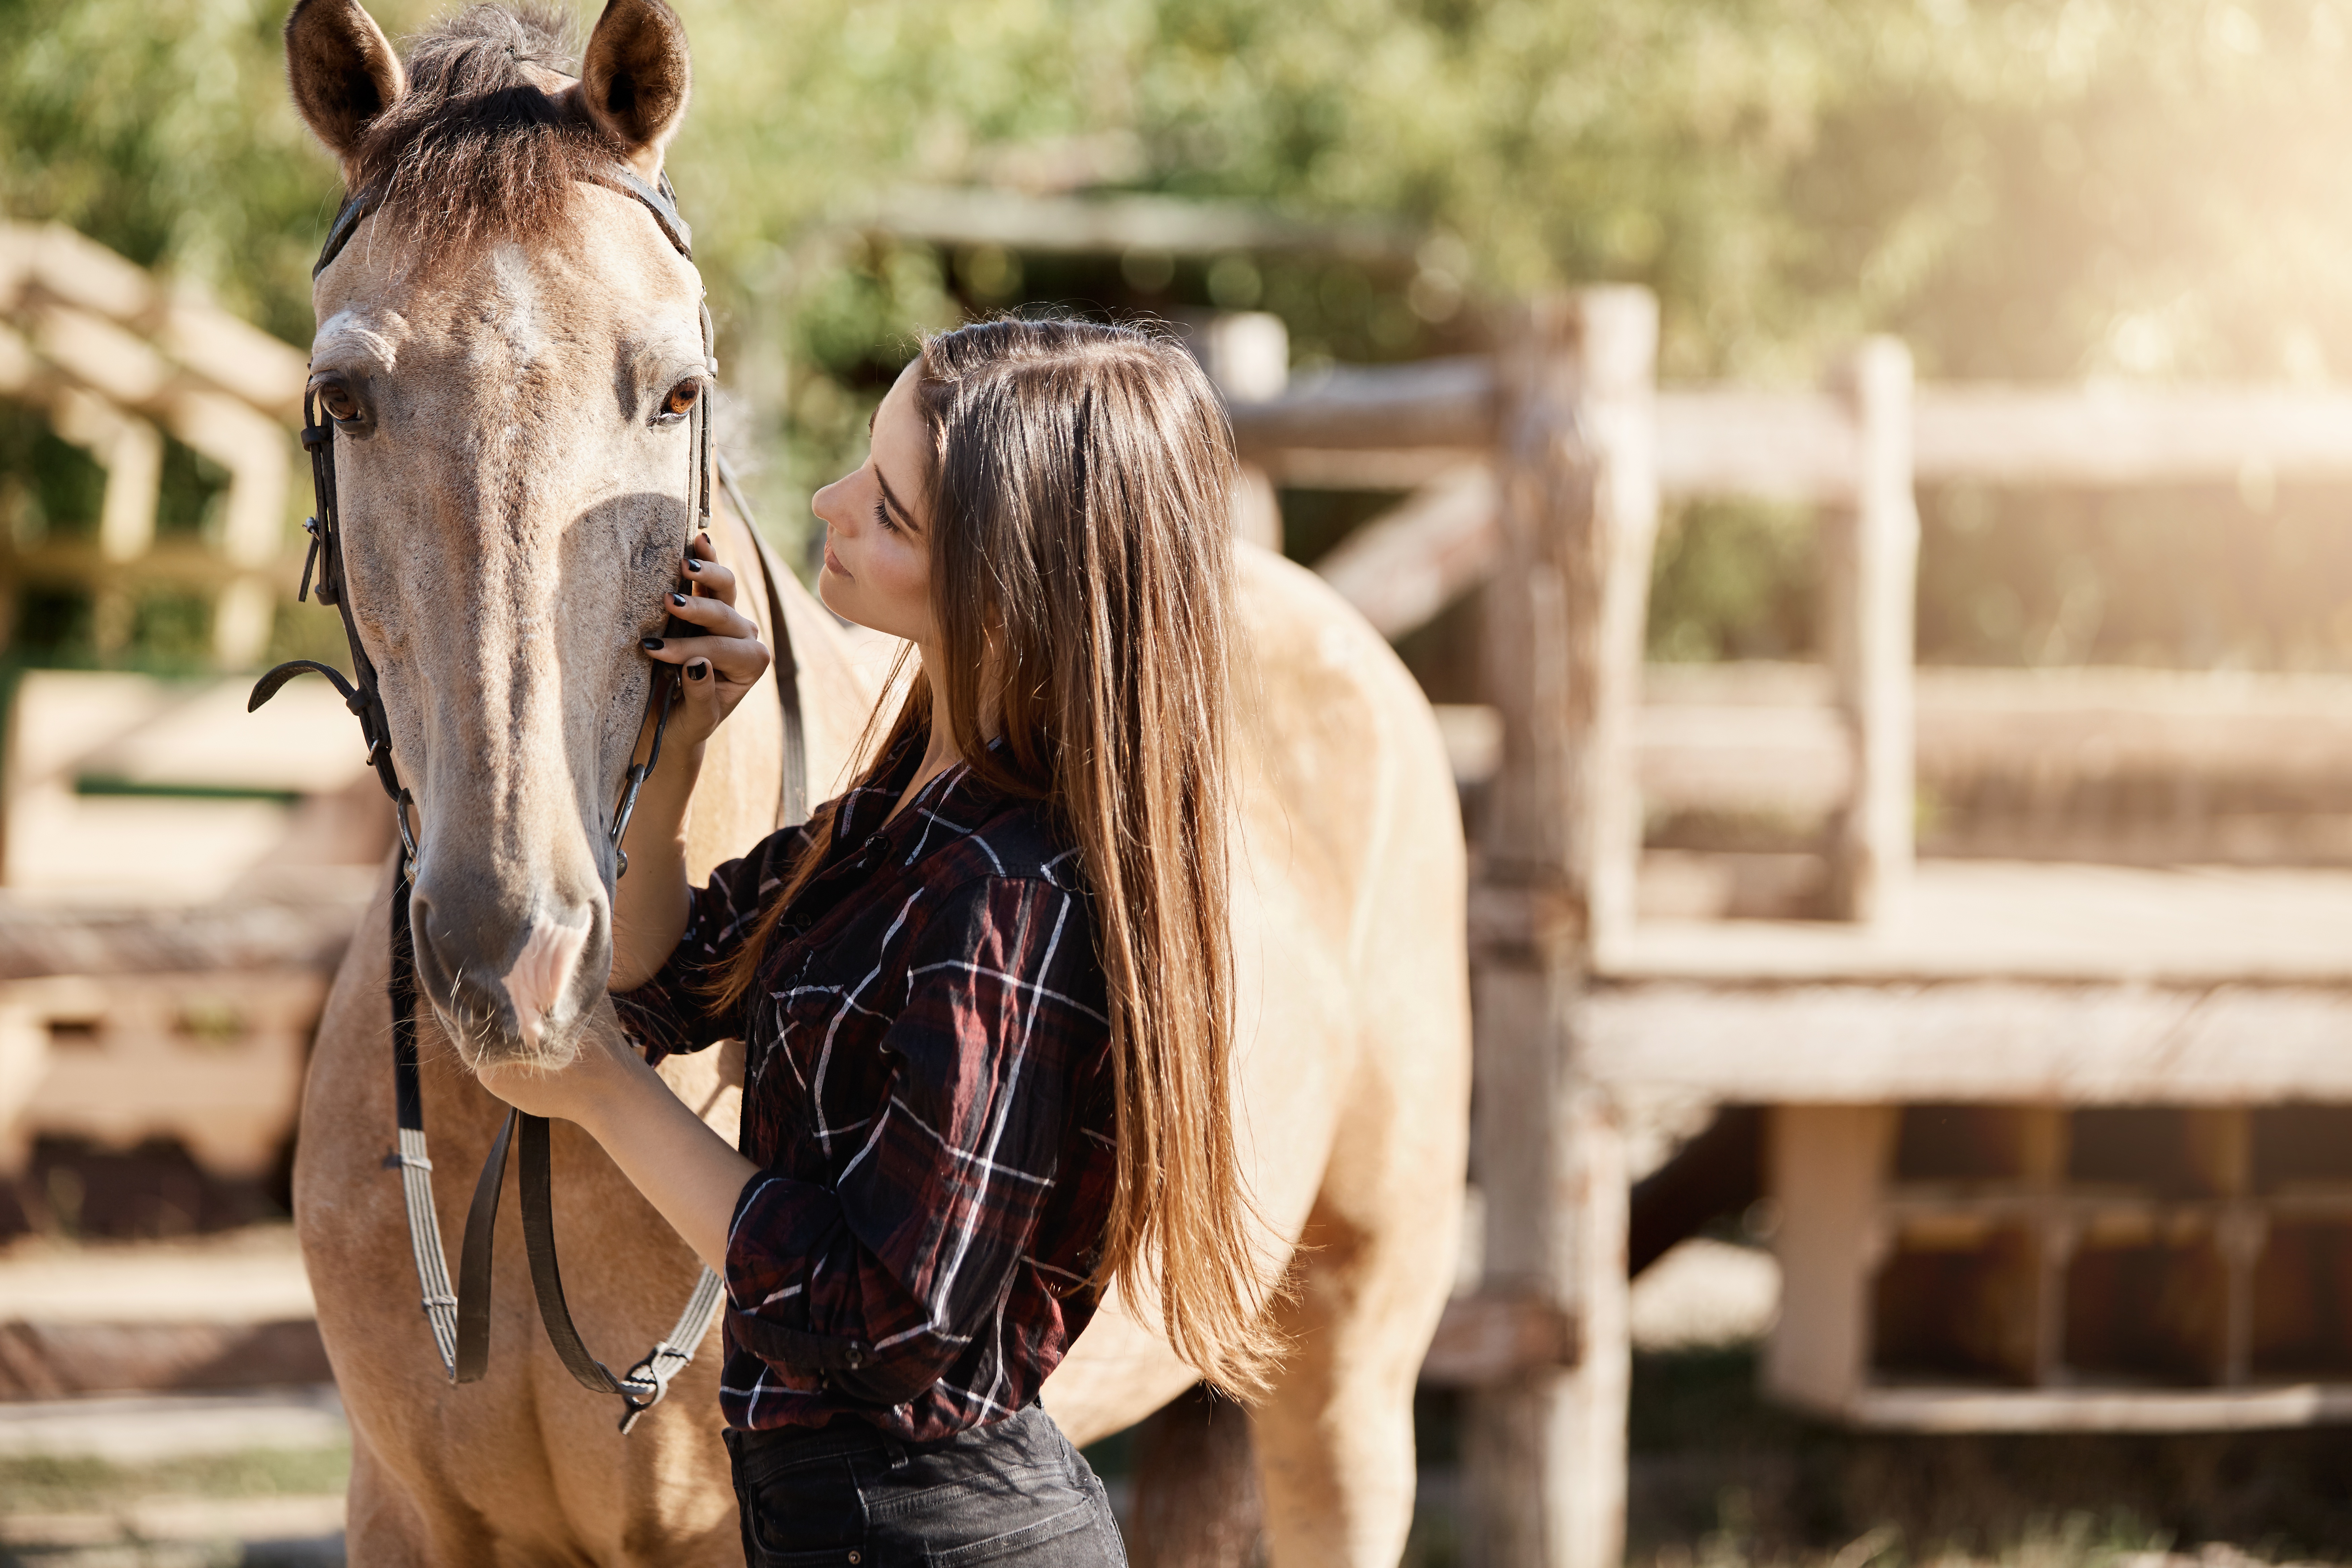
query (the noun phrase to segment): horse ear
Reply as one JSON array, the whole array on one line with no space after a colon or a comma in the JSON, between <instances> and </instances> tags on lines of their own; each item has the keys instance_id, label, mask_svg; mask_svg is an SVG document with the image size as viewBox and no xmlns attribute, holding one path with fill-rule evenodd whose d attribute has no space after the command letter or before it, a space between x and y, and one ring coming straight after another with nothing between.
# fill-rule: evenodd
<instances>
[{"instance_id":1,"label":"horse ear","mask_svg":"<svg viewBox=\"0 0 2352 1568\"><path fill-rule=\"evenodd\" d=\"M404 94L404 68L380 27L356 0L300 0L286 22L285 34L289 83L296 106L308 125L328 148L346 160L353 153L368 123Z\"/></svg>"},{"instance_id":2,"label":"horse ear","mask_svg":"<svg viewBox=\"0 0 2352 1568\"><path fill-rule=\"evenodd\" d=\"M595 26L585 53L576 93L582 109L598 127L621 143L630 163L648 180L659 174L664 149L684 118L690 89L690 62L683 23L664 0L610 0Z\"/></svg>"}]
</instances>

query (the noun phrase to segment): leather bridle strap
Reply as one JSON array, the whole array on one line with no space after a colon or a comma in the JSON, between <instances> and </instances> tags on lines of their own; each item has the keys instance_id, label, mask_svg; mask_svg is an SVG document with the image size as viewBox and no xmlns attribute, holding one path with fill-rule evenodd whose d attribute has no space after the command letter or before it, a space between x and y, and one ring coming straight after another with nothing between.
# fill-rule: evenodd
<instances>
[{"instance_id":1,"label":"leather bridle strap","mask_svg":"<svg viewBox=\"0 0 2352 1568\"><path fill-rule=\"evenodd\" d=\"M723 1281L707 1267L671 1331L625 1374L615 1374L588 1350L570 1314L562 1282L552 1224L550 1128L546 1119L510 1110L501 1125L478 1181L467 1228L463 1270L469 1277L479 1271L482 1289L461 1289L461 1327L479 1321L474 1335L461 1340L460 1381L475 1346L480 1362L487 1361L491 1238L509 1149L519 1142L520 1198L526 1251L535 1295L551 1347L574 1379L592 1391L622 1397L625 1406L619 1429L625 1435L644 1411L660 1401L675 1373L691 1361L723 1299Z\"/></svg>"},{"instance_id":2,"label":"leather bridle strap","mask_svg":"<svg viewBox=\"0 0 2352 1568\"><path fill-rule=\"evenodd\" d=\"M303 445L311 457L317 513L305 526L311 538L298 603L316 586L320 600L339 608L355 678L311 659L283 663L259 678L247 704L254 710L299 674L318 673L332 682L361 723L370 763L395 811L400 840L391 902L388 994L393 1024L398 1143L384 1163L399 1169L422 1301L445 1372L454 1384L477 1381L487 1373L496 1215L509 1152L520 1131L522 1205L526 1246L542 1322L560 1358L583 1386L624 1399L623 1434L655 1403L706 1336L724 1294L721 1279L706 1267L674 1327L627 1373L617 1377L589 1353L571 1318L554 1254L549 1132L545 1120L510 1110L488 1152L469 1207L456 1293L450 1288L426 1157L415 1021L417 991L409 893L417 858L408 795L398 780L377 673L359 637L344 578L332 422L320 417L315 394L305 393ZM713 452L708 394L697 400L687 499L698 528L709 529L714 466L753 542L764 574L785 735L778 826L805 818L805 741L795 661L778 576L782 568L759 532L728 463ZM618 877L628 866L621 846L643 784L658 763L668 719L679 693L679 677L669 666L657 664L646 702L651 738L643 762L632 758L608 830ZM600 174L604 183L642 203L675 248L691 262L691 235L665 177L655 186L617 163ZM333 261L382 197L378 189L347 195L312 272L314 277ZM716 374L713 326L706 301L699 310L706 369Z\"/></svg>"}]
</instances>

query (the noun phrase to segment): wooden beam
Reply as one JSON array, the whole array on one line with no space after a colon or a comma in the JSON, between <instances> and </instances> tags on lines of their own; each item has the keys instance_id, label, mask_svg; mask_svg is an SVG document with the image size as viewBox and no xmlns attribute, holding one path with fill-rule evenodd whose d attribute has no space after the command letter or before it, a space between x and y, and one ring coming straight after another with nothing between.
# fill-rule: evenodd
<instances>
[{"instance_id":1,"label":"wooden beam","mask_svg":"<svg viewBox=\"0 0 2352 1568\"><path fill-rule=\"evenodd\" d=\"M1418 490L1464 466L1489 464L1492 453L1484 447L1425 447L1398 449L1286 447L1264 449L1258 458L1278 488L1343 491L1384 490L1407 492Z\"/></svg>"},{"instance_id":2,"label":"wooden beam","mask_svg":"<svg viewBox=\"0 0 2352 1568\"><path fill-rule=\"evenodd\" d=\"M1337 366L1295 375L1285 396L1229 409L1237 444L1249 457L1289 448L1338 449L1412 449L1425 447L1486 448L1495 440L1496 369L1486 357L1429 360L1386 367Z\"/></svg>"},{"instance_id":3,"label":"wooden beam","mask_svg":"<svg viewBox=\"0 0 2352 1568\"><path fill-rule=\"evenodd\" d=\"M2103 1388L1892 1388L1862 1390L1838 1406L1821 1412L1866 1429L1925 1433L2021 1432L2172 1433L2266 1430L2352 1422L2352 1384L2307 1382L2269 1387L2168 1390Z\"/></svg>"},{"instance_id":4,"label":"wooden beam","mask_svg":"<svg viewBox=\"0 0 2352 1568\"><path fill-rule=\"evenodd\" d=\"M120 584L163 584L195 591L217 593L236 583L255 579L290 595L299 584L299 557L280 557L261 570L247 569L197 542L168 540L132 559L120 562L93 542L61 542L14 552L0 540L0 577L53 584L88 586L101 578Z\"/></svg>"},{"instance_id":5,"label":"wooden beam","mask_svg":"<svg viewBox=\"0 0 2352 1568\"><path fill-rule=\"evenodd\" d=\"M2115 486L2235 481L2257 473L2268 479L2352 479L2352 395L2252 387L2051 388L1979 384L1922 386L1917 398L1915 451L1919 479L2004 485Z\"/></svg>"},{"instance_id":6,"label":"wooden beam","mask_svg":"<svg viewBox=\"0 0 2352 1568\"><path fill-rule=\"evenodd\" d=\"M1912 359L1900 341L1881 336L1866 342L1849 361L1841 378L1857 439L1858 481L1852 502L1832 508L1823 521L1827 585L1823 637L1835 697L1851 740L1854 790L1833 823L1829 849L1831 912L1865 923L1890 918L1902 905L1912 868L1916 807L1912 677L1919 521L1912 493Z\"/></svg>"},{"instance_id":7,"label":"wooden beam","mask_svg":"<svg viewBox=\"0 0 2352 1568\"><path fill-rule=\"evenodd\" d=\"M1495 484L1490 468L1474 463L1450 472L1399 507L1365 523L1315 564L1315 570L1392 641L1429 621L1485 577L1496 543Z\"/></svg>"},{"instance_id":8,"label":"wooden beam","mask_svg":"<svg viewBox=\"0 0 2352 1568\"><path fill-rule=\"evenodd\" d=\"M1520 940L1490 945L1475 968L1474 1176L1486 1198L1485 1289L1544 1301L1581 1324L1584 1352L1575 1367L1475 1392L1466 1413L1475 1559L1506 1568L1613 1568L1622 1555L1627 1382L1624 1151L1611 1100L1582 1069L1584 973L1595 945L1629 921L1641 820L1632 751L1656 503L1651 400L1656 342L1656 301L1644 291L1618 288L1538 300L1503 336L1496 482L1501 563L1486 588L1486 677L1499 721L1501 762L1479 830L1487 877L1527 913Z\"/></svg>"},{"instance_id":9,"label":"wooden beam","mask_svg":"<svg viewBox=\"0 0 2352 1568\"><path fill-rule=\"evenodd\" d=\"M2043 1101L2070 1104L2243 1104L2300 1100L2352 1101L2352 985L2151 985L2126 981L2093 984L2000 980L1955 980L1930 984L1713 984L1658 982L1603 985L1592 998L1588 1069L1600 1081L1758 1103L1862 1104L1890 1101Z\"/></svg>"},{"instance_id":10,"label":"wooden beam","mask_svg":"<svg viewBox=\"0 0 2352 1568\"><path fill-rule=\"evenodd\" d=\"M1581 1353L1580 1324L1554 1303L1530 1297L1475 1295L1454 1298L1447 1303L1423 1364L1419 1379L1425 1386L1477 1388L1507 1384L1530 1373L1551 1373L1577 1364Z\"/></svg>"},{"instance_id":11,"label":"wooden beam","mask_svg":"<svg viewBox=\"0 0 2352 1568\"><path fill-rule=\"evenodd\" d=\"M1732 386L1663 388L1656 397L1658 469L1661 490L1676 499L1761 499L1815 503L1842 502L1855 497L1864 455L1852 402L1832 393L1780 393Z\"/></svg>"},{"instance_id":12,"label":"wooden beam","mask_svg":"<svg viewBox=\"0 0 2352 1568\"><path fill-rule=\"evenodd\" d=\"M2352 395L2256 387L2101 387L1928 384L1916 389L1912 439L1919 481L2105 487L2194 482L2352 479ZM1864 456L1851 405L1835 395L1711 385L1661 389L1654 400L1658 485L1675 499L1750 497L1824 503L1852 500L1864 481ZM1235 417L1237 439L1252 449L1411 449L1435 445L1482 446L1492 435L1497 391L1491 361L1472 358L1383 367L1336 366L1317 384Z\"/></svg>"},{"instance_id":13,"label":"wooden beam","mask_svg":"<svg viewBox=\"0 0 2352 1568\"><path fill-rule=\"evenodd\" d=\"M54 975L110 976L197 972L306 968L331 974L359 922L362 905L349 899L203 906L173 910L116 910L68 907L0 907L0 982Z\"/></svg>"}]
</instances>

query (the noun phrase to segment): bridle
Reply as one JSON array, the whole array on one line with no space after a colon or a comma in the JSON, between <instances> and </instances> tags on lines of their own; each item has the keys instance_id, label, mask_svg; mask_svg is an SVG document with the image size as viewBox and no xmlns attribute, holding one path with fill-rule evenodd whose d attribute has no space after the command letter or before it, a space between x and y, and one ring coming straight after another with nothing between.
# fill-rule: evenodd
<instances>
[{"instance_id":1,"label":"bridle","mask_svg":"<svg viewBox=\"0 0 2352 1568\"><path fill-rule=\"evenodd\" d=\"M301 673L318 673L334 684L361 725L370 763L394 808L400 842L390 907L391 962L388 989L393 1022L397 1135L384 1166L399 1170L425 1312L446 1374L454 1384L478 1381L488 1367L494 1231L509 1148L520 1142L520 1190L526 1248L541 1318L560 1360L583 1387L623 1399L622 1434L660 1398L706 1336L723 1297L723 1281L705 1267L673 1328L625 1374L616 1375L589 1352L572 1321L563 1293L552 1231L550 1142L547 1120L509 1109L487 1156L468 1209L457 1289L452 1290L435 1204L425 1133L415 1018L417 990L409 895L419 851L410 820L412 799L397 775L379 676L358 633L344 572L332 418L321 418L316 391L305 391L302 444L310 456L316 506L298 603L311 594L339 610L352 662L352 678L318 660L299 659L277 666L257 680L247 705L253 711ZM804 742L796 666L777 574L783 570L761 539L725 458L712 451L707 388L691 415L688 514L708 530L714 472L759 552L766 585L785 734L779 826L805 817ZM618 877L628 868L622 844L646 779L656 766L681 679L674 668L656 662L639 734L651 730L643 762L633 752L607 831ZM678 214L666 175L655 185L616 163L594 177L645 206L677 253L691 264L690 230ZM379 188L348 194L312 269L314 279L333 262L383 195ZM712 321L706 299L699 310L705 369L716 375Z\"/></svg>"}]
</instances>

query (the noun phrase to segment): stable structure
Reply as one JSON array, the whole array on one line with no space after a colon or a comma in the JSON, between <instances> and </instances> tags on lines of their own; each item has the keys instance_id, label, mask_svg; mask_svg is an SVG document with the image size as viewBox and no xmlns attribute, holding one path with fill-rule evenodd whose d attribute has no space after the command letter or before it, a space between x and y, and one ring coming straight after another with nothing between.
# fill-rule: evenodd
<instances>
[{"instance_id":1,"label":"stable structure","mask_svg":"<svg viewBox=\"0 0 2352 1568\"><path fill-rule=\"evenodd\" d=\"M1417 490L1402 509L1361 529L1319 569L1393 636L1483 584L1487 703L1476 734L1486 784L1471 910L1478 1067L1473 1163L1486 1217L1483 1288L1457 1316L1519 1325L1490 1339L1517 1351L1474 1368L1467 1442L1478 1562L1605 1568L1622 1556L1625 1401L1625 1167L1616 1106L1636 1089L1767 1105L1786 1305L1765 1365L1774 1393L1821 1413L1888 1428L2174 1429L2291 1423L2352 1416L2352 1358L2329 1304L2352 1279L2352 875L2291 866L2195 871L2145 866L1916 858L1915 484L1954 479L2022 487L2352 477L2352 397L2254 391L1916 387L1899 342L1868 342L1812 394L1655 386L1656 305L1644 291L1609 288L1536 301L1501 332L1496 358L1337 373L1233 414L1244 457L1281 481L1327 484L1369 471ZM1758 748L1738 713L1643 705L1644 608L1662 497L1769 496L1818 505L1824 530L1824 668L1798 745ZM1643 913L1643 781L1673 783L1662 754L1705 776L1831 796L1819 920L1726 920ZM2153 751L2168 712L2106 726Z\"/></svg>"},{"instance_id":2,"label":"stable structure","mask_svg":"<svg viewBox=\"0 0 2352 1568\"><path fill-rule=\"evenodd\" d=\"M293 590L288 482L299 453L292 438L308 371L304 353L223 310L178 292L134 264L65 226L0 224L0 395L41 408L58 437L88 451L106 475L94 540L22 543L0 531L0 616L12 616L20 584L98 588L97 637L104 652L129 637L134 589L151 584L202 595L211 602L214 658L223 669L247 668L265 652L278 600ZM166 432L226 472L216 540L157 542L156 514Z\"/></svg>"}]
</instances>

